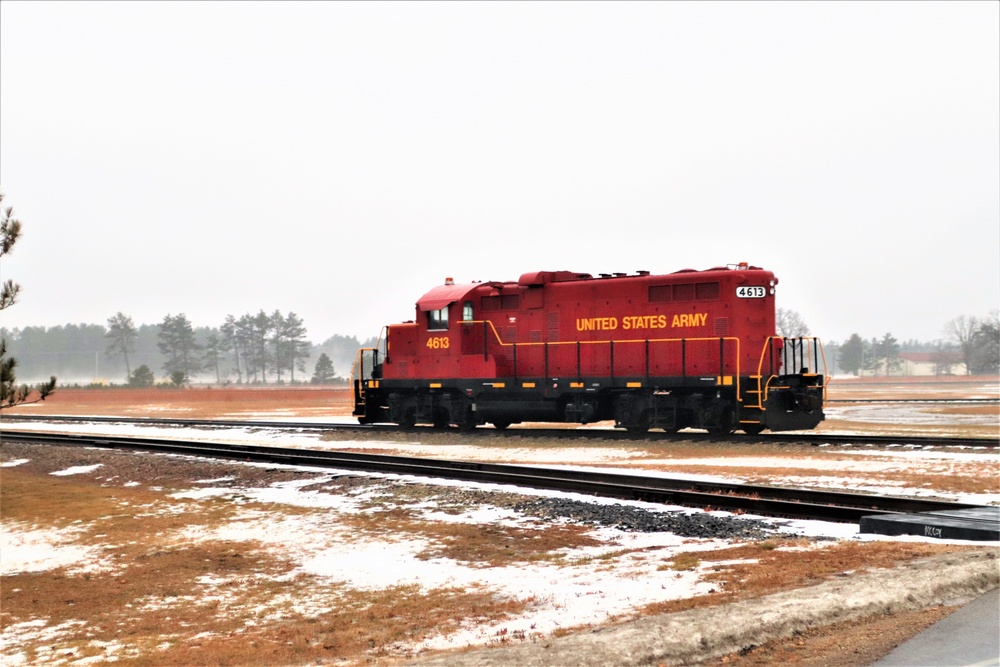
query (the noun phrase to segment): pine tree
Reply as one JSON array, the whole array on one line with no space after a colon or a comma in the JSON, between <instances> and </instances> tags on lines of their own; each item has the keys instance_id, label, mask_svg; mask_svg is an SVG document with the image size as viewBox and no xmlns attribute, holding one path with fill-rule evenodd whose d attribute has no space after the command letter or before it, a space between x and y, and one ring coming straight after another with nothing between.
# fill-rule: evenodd
<instances>
[{"instance_id":1,"label":"pine tree","mask_svg":"<svg viewBox=\"0 0 1000 667\"><path fill-rule=\"evenodd\" d=\"M321 353L316 363L313 375L310 382L313 384L331 384L335 379L334 367L332 361L325 353Z\"/></svg>"},{"instance_id":2,"label":"pine tree","mask_svg":"<svg viewBox=\"0 0 1000 667\"><path fill-rule=\"evenodd\" d=\"M143 364L138 367L134 372L130 374L128 381L128 386L142 388L146 388L154 386L155 382L155 377L152 371L147 365Z\"/></svg>"},{"instance_id":3,"label":"pine tree","mask_svg":"<svg viewBox=\"0 0 1000 667\"><path fill-rule=\"evenodd\" d=\"M279 370L279 381L281 368L287 367L290 372L290 382L295 383L295 369L305 372L304 361L308 356L311 345L306 341L306 329L302 319L292 311L284 318L276 311L273 317L275 341L282 340L279 354L276 343L276 366Z\"/></svg>"},{"instance_id":4,"label":"pine tree","mask_svg":"<svg viewBox=\"0 0 1000 667\"><path fill-rule=\"evenodd\" d=\"M121 311L114 316L108 319L107 324L108 330L105 336L109 341L106 354L123 356L126 366L127 378L130 378L132 374L129 361L129 353L134 351L138 333L131 317L125 316Z\"/></svg>"},{"instance_id":5,"label":"pine tree","mask_svg":"<svg viewBox=\"0 0 1000 667\"><path fill-rule=\"evenodd\" d=\"M840 347L837 361L840 368L845 371L850 372L857 376L864 366L864 342L859 334L855 333Z\"/></svg>"},{"instance_id":6,"label":"pine tree","mask_svg":"<svg viewBox=\"0 0 1000 667\"><path fill-rule=\"evenodd\" d=\"M886 333L881 340L875 342L874 347L875 353L875 357L880 360L879 365L884 365L886 377L890 375L895 371L899 371L902 366L902 361L898 356L901 348L896 338L891 335L891 333Z\"/></svg>"},{"instance_id":7,"label":"pine tree","mask_svg":"<svg viewBox=\"0 0 1000 667\"><path fill-rule=\"evenodd\" d=\"M6 341L0 338L0 409L8 408L16 405L41 401L54 392L57 377L52 376L48 382L32 387L25 384L18 386L16 382L16 373L17 359L6 354ZM22 226L19 220L13 218L13 209L9 207L4 210L0 219L0 259L11 251L20 236ZM0 289L0 310L6 309L14 304L20 291L20 285L8 279ZM0 203L4 195L0 193Z\"/></svg>"},{"instance_id":8,"label":"pine tree","mask_svg":"<svg viewBox=\"0 0 1000 667\"><path fill-rule=\"evenodd\" d=\"M196 342L193 327L184 314L174 316L167 314L160 326L158 347L163 354L167 355L167 360L163 365L164 370L173 378L177 373L181 374L182 382L175 381L176 384L182 384L190 379L202 366L199 354L203 347Z\"/></svg>"}]
</instances>

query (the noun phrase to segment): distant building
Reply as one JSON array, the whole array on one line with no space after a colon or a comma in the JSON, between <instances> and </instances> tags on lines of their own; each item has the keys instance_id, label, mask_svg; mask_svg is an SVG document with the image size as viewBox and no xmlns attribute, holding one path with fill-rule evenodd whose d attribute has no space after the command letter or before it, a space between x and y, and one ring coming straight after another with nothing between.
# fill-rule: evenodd
<instances>
[{"instance_id":1,"label":"distant building","mask_svg":"<svg viewBox=\"0 0 1000 667\"><path fill-rule=\"evenodd\" d=\"M905 352L898 355L903 362L899 374L905 376L929 376L952 375L966 375L966 367L958 351L944 351L922 352Z\"/></svg>"}]
</instances>

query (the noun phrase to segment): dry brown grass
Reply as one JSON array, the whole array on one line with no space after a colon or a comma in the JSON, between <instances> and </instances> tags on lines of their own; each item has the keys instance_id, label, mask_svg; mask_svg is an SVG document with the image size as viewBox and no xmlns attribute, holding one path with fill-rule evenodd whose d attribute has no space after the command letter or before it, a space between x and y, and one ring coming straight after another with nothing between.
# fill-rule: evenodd
<instances>
[{"instance_id":1,"label":"dry brown grass","mask_svg":"<svg viewBox=\"0 0 1000 667\"><path fill-rule=\"evenodd\" d=\"M932 377L912 376L910 377L893 377L835 378L828 384L828 399L833 400L859 400L917 398L933 400L975 397L1000 397L1000 376L944 376Z\"/></svg>"},{"instance_id":2,"label":"dry brown grass","mask_svg":"<svg viewBox=\"0 0 1000 667\"><path fill-rule=\"evenodd\" d=\"M590 527L575 525L553 525L536 520L533 525L506 526L499 524L475 524L428 521L420 518L417 510L401 507L386 509L374 509L382 503L396 502L407 494L404 486L401 494L374 498L368 502L373 511L339 517L338 522L354 540L396 534L425 539L429 546L416 556L423 560L444 558L479 568L503 567L519 563L562 560L566 550L583 547L598 546L601 542L589 535Z\"/></svg>"},{"instance_id":3,"label":"dry brown grass","mask_svg":"<svg viewBox=\"0 0 1000 667\"><path fill-rule=\"evenodd\" d=\"M7 409L4 414L49 415L78 415L207 419L225 417L238 418L242 416L252 417L255 413L281 411L300 416L349 416L353 408L350 387L229 387L157 388L145 389L119 388L86 389L60 388L43 402Z\"/></svg>"},{"instance_id":4,"label":"dry brown grass","mask_svg":"<svg viewBox=\"0 0 1000 667\"><path fill-rule=\"evenodd\" d=\"M646 606L645 613L669 613L722 604L816 584L838 575L873 569L892 568L902 563L939 554L979 549L975 547L918 543L873 542L841 542L819 547L803 540L769 540L720 550L682 553L665 563L665 567L682 570L700 567L706 570L705 580L717 584L710 594Z\"/></svg>"},{"instance_id":5,"label":"dry brown grass","mask_svg":"<svg viewBox=\"0 0 1000 667\"><path fill-rule=\"evenodd\" d=\"M930 406L924 409L925 412L937 414L952 415L962 415L985 416L995 417L1000 425L1000 406L984 404L982 405L970 405Z\"/></svg>"},{"instance_id":6,"label":"dry brown grass","mask_svg":"<svg viewBox=\"0 0 1000 667\"><path fill-rule=\"evenodd\" d=\"M738 652L719 659L718 664L728 667L772 667L776 665L794 665L798 667L868 667L901 643L956 610L956 607L941 606L918 611L893 614L882 614L847 623L842 623L799 633L790 638L766 643L758 646L748 646Z\"/></svg>"},{"instance_id":7,"label":"dry brown grass","mask_svg":"<svg viewBox=\"0 0 1000 667\"><path fill-rule=\"evenodd\" d=\"M839 434L844 433L856 433L879 436L919 437L938 436L944 437L997 439L1000 434L1000 423L994 425L978 424L949 424L943 421L939 424L929 426L924 424L886 423L844 419L831 419L820 424L815 431L819 433ZM947 410L939 414L953 414L951 410Z\"/></svg>"},{"instance_id":8,"label":"dry brown grass","mask_svg":"<svg viewBox=\"0 0 1000 667\"><path fill-rule=\"evenodd\" d=\"M203 469L204 463L113 452L104 452L103 485L97 476L52 477L48 472L67 464L82 465L93 460L62 447L68 454L47 467L36 461L3 471L0 500L5 523L78 530L72 543L98 548L107 569L86 571L70 567L0 578L3 606L0 623L4 627L38 618L64 628L58 639L39 639L24 646L28 662L45 663L64 658L100 658L108 645L123 645L115 654L121 664L226 665L304 664L332 661L356 664L405 655L407 647L437 633L456 629L464 618L486 623L520 613L535 601L500 599L486 591L443 588L426 591L413 586L397 586L375 591L352 589L343 584L299 572L279 551L246 541L204 540L195 542L176 539L181 528L218 526L246 510L303 513L311 509L242 504L238 508L222 500L177 500L164 497L171 488L189 488L192 474L231 473L239 468L225 464ZM846 571L880 567L960 547L883 543L838 545L788 552L812 543L785 539L711 552L690 552L664 559L662 569L688 570L699 566L718 587L713 593L684 601L651 606L640 613L658 613L716 604L814 583ZM392 486L367 487L368 511L339 517L346 539L395 534L421 537L429 544L419 558L450 558L464 563L500 566L540 560L581 564L564 556L567 550L596 543L581 526L479 526L426 521L406 506L433 498L421 485ZM463 512L488 496L472 493L441 503L444 512ZM318 488L349 492L357 479L349 476L332 480L317 474ZM245 474L287 479L282 471L252 468ZM123 479L140 479L144 486L120 487ZM626 550L606 556L610 568ZM159 490L146 486L151 481L165 485ZM756 563L721 563L753 559Z\"/></svg>"},{"instance_id":9,"label":"dry brown grass","mask_svg":"<svg viewBox=\"0 0 1000 667\"><path fill-rule=\"evenodd\" d=\"M165 499L163 491L96 485L85 477L54 477L26 466L3 470L0 499L5 524L40 529L74 527L73 544L96 547L104 569L63 567L43 572L14 574L0 578L2 627L42 618L50 625L69 624L58 640L40 640L27 648L28 662L43 663L55 658L100 657L108 644L125 644L128 651L118 653L118 664L249 665L298 664L331 660L364 661L372 657L397 653L410 643L456 627L462 619L497 620L520 611L532 601L499 599L487 591L442 588L426 591L414 586L397 586L377 591L357 590L300 572L280 552L246 541L207 540L192 542L178 539L178 530L219 525L253 506L244 504L238 509L225 502ZM543 557L545 550L587 541L573 530L556 531L541 544L535 539L545 531L499 531L462 545L464 535L447 527L437 533L430 524L413 521L403 513L374 513L357 527L377 532L417 530L450 556L472 559L490 557L504 562ZM162 511L166 500L173 511Z\"/></svg>"},{"instance_id":10,"label":"dry brown grass","mask_svg":"<svg viewBox=\"0 0 1000 667\"><path fill-rule=\"evenodd\" d=\"M565 557L564 550L600 545L601 542L588 535L590 529L583 526L561 525L551 526L539 525L535 528L511 527L490 525L448 524L446 535L439 524L435 524L433 534L435 538L434 545L417 556L423 559L446 558L481 568L500 567L521 563L543 561L562 561Z\"/></svg>"}]
</instances>

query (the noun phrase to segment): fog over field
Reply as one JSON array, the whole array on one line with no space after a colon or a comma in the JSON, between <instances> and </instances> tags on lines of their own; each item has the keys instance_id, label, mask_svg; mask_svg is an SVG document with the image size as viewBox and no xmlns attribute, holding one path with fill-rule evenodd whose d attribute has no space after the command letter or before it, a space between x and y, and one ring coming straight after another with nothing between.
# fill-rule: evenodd
<instances>
[{"instance_id":1,"label":"fog over field","mask_svg":"<svg viewBox=\"0 0 1000 667\"><path fill-rule=\"evenodd\" d=\"M218 326L226 315L279 310L302 316L313 343L337 334L367 339L388 323L411 319L416 298L442 281L515 280L524 272L552 269L596 273L700 269L746 261L779 275L779 306L795 310L827 341L892 332L899 340L935 340L955 315L985 316L1000 303L1000 4L981 2L812 3L68 3L0 3L0 187L25 229L18 247L3 259L2 277L23 284L20 302L3 313L4 328L103 322L119 311L146 325L183 312L197 326Z\"/></svg>"}]
</instances>

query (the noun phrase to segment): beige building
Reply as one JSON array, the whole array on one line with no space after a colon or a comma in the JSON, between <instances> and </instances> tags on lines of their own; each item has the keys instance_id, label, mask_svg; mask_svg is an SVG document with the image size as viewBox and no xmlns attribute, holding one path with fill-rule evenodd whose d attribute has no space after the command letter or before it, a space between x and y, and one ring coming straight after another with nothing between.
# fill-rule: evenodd
<instances>
[{"instance_id":1,"label":"beige building","mask_svg":"<svg viewBox=\"0 0 1000 667\"><path fill-rule=\"evenodd\" d=\"M903 364L898 374L907 376L966 375L966 367L958 352L950 351L933 352L908 352L898 354Z\"/></svg>"}]
</instances>

